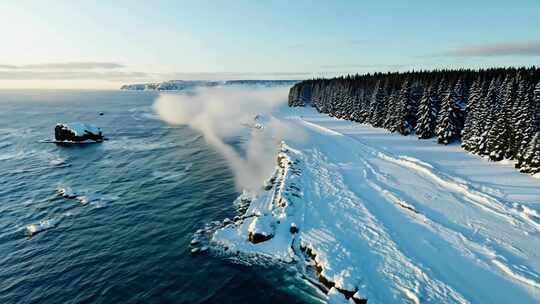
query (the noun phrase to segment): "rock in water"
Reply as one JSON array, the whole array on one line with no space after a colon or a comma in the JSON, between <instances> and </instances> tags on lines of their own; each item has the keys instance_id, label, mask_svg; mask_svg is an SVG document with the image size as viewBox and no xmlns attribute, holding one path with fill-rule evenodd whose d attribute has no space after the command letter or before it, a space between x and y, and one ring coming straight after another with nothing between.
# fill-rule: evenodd
<instances>
[{"instance_id":1,"label":"rock in water","mask_svg":"<svg viewBox=\"0 0 540 304\"><path fill-rule=\"evenodd\" d=\"M93 125L89 124L80 123L76 122L77 123L58 123L55 128L55 139L58 141L81 142L89 140L100 142L104 139L101 129Z\"/></svg>"}]
</instances>

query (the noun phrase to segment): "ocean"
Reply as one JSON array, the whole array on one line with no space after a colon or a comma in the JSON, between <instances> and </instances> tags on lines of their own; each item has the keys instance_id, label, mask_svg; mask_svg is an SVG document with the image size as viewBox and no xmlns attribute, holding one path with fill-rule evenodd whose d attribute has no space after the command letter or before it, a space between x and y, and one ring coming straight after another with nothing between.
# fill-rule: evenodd
<instances>
[{"instance_id":1,"label":"ocean","mask_svg":"<svg viewBox=\"0 0 540 304\"><path fill-rule=\"evenodd\" d=\"M3 90L0 94L0 236L0 303L302 303L317 302L317 292L298 278L294 270L286 266L261 263L237 262L233 258L210 253L191 255L189 244L195 231L212 222L234 217L237 211L232 203L239 194L235 188L232 172L220 154L207 144L201 134L185 126L171 126L161 121L151 107L158 93L126 91L77 91ZM53 137L56 122L89 122L100 127L109 140L99 144L61 146L39 141ZM26 233L26 226L45 219L51 219L55 226L31 237ZM70 188L86 200L68 199L59 195L58 190ZM241 150L242 138L231 138L229 143Z\"/></svg>"}]
</instances>

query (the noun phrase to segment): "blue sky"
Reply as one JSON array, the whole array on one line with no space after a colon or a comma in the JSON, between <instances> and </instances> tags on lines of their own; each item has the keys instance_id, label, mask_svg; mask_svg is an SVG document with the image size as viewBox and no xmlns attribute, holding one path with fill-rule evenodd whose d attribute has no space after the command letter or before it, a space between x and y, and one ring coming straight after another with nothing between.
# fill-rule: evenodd
<instances>
[{"instance_id":1,"label":"blue sky","mask_svg":"<svg viewBox=\"0 0 540 304\"><path fill-rule=\"evenodd\" d=\"M352 73L449 67L480 67L522 65L540 65L540 0L492 1L287 1L20 1L0 0L0 36L3 41L0 51L0 87L114 88L123 83L177 79L276 78L296 79Z\"/></svg>"}]
</instances>

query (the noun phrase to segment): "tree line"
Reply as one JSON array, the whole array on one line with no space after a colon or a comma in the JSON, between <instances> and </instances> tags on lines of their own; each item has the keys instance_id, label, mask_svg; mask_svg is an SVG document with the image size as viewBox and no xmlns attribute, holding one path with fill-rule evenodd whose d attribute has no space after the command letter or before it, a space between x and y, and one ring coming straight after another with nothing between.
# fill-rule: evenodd
<instances>
[{"instance_id":1,"label":"tree line","mask_svg":"<svg viewBox=\"0 0 540 304\"><path fill-rule=\"evenodd\" d=\"M381 127L404 135L415 134L420 139L436 138L439 144L447 144L461 140L461 146L466 150L498 162L503 159L515 160L515 166L522 172L534 174L540 172L540 69L533 67L527 68L499 68L476 70L467 69L381 73L347 76L328 79L322 78L302 81L291 88L289 94L289 106L300 106L311 105L321 112L339 118L370 124L375 127Z\"/></svg>"}]
</instances>

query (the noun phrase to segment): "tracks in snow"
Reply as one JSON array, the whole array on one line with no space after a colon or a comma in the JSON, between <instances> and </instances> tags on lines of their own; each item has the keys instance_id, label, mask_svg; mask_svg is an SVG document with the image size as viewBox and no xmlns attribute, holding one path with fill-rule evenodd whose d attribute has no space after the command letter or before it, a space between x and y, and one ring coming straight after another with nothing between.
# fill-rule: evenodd
<instances>
[{"instance_id":1,"label":"tracks in snow","mask_svg":"<svg viewBox=\"0 0 540 304\"><path fill-rule=\"evenodd\" d=\"M450 192L458 193L468 198L470 202L475 204L486 211L491 212L505 219L511 224L527 230L533 233L540 231L540 217L534 211L529 209L525 206L517 203L506 202L484 192L477 190L478 188L465 181L460 181L456 178L442 172L434 170L433 166L422 162L416 159L408 157L394 157L380 151L376 154L380 159L397 164L415 171L427 177ZM533 229L529 229L525 226L529 226Z\"/></svg>"},{"instance_id":2,"label":"tracks in snow","mask_svg":"<svg viewBox=\"0 0 540 304\"><path fill-rule=\"evenodd\" d=\"M537 212L524 205L507 201L494 195L496 188L483 191L486 187L455 177L413 157L393 155L363 141L356 136L345 134L318 124L299 118L300 122L310 129L325 136L330 135L345 141L355 153L362 165L357 168L363 170L364 180L369 187L380 194L385 200L406 211L406 216L423 225L446 242L457 248L483 268L496 272L505 278L524 286L538 296L540 292L540 267L535 249L539 245L540 217ZM404 176L413 177L425 186L420 191L430 187L435 195L425 194L432 200L422 199L415 195L414 190L402 191L401 186L388 172L393 170L397 171ZM448 214L441 208L437 208L436 204L446 204L446 210L456 209L459 215ZM530 240L534 244L528 244L522 240Z\"/></svg>"},{"instance_id":3,"label":"tracks in snow","mask_svg":"<svg viewBox=\"0 0 540 304\"><path fill-rule=\"evenodd\" d=\"M305 158L309 175L318 177L305 189L308 218L301 240L317 254L317 262L323 265L323 275L343 284L347 285L359 280L351 276L365 277L368 288L359 291L362 295L367 297L370 303L388 303L388 293L393 293L395 297L407 299L411 303L419 303L420 299L427 301L454 303L469 303L466 299L451 287L435 277L404 254L385 227L367 207L368 203L354 193L339 171L335 170L325 154L315 149ZM317 212L323 200L332 205L329 218L327 214ZM320 223L320 226L310 227L309 222ZM369 268L375 260L378 265L376 269ZM376 285L384 286L385 291L381 291Z\"/></svg>"}]
</instances>

